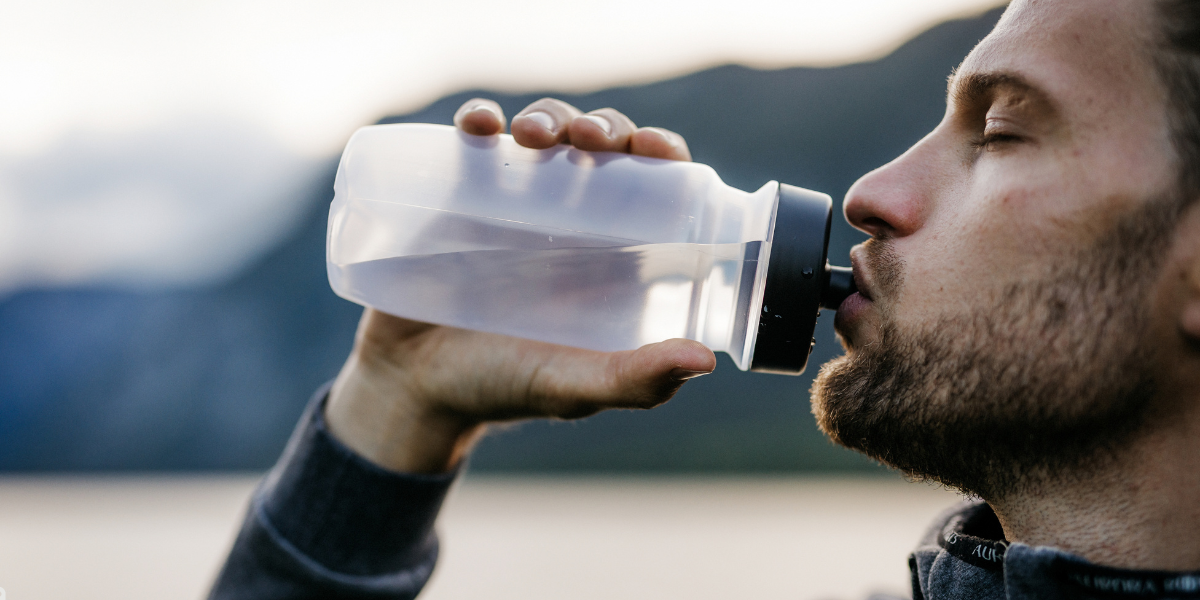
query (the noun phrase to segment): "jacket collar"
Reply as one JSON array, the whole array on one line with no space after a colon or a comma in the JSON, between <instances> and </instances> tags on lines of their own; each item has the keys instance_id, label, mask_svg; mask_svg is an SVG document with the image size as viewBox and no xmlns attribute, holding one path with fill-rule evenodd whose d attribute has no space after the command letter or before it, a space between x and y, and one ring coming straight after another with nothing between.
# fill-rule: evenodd
<instances>
[{"instance_id":1,"label":"jacket collar","mask_svg":"<svg viewBox=\"0 0 1200 600\"><path fill-rule=\"evenodd\" d=\"M998 519L986 503L977 501L962 503L943 514L928 531L922 543L909 559L913 573L914 599L933 600L952 598L1023 600L1096 599L1119 600L1183 598L1200 598L1200 572L1177 572L1118 569L1093 564L1078 556L1051 547L1034 547L1005 540Z\"/></svg>"}]
</instances>

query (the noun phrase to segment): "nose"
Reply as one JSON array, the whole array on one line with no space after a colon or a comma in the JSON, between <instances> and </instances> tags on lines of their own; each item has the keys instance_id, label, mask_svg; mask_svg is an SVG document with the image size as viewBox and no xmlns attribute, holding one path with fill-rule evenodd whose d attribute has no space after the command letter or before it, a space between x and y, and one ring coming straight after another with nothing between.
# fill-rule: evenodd
<instances>
[{"instance_id":1,"label":"nose","mask_svg":"<svg viewBox=\"0 0 1200 600\"><path fill-rule=\"evenodd\" d=\"M926 215L936 173L934 152L927 138L891 162L861 177L848 191L844 203L845 217L852 226L873 236L903 237L912 234L920 228Z\"/></svg>"}]
</instances>

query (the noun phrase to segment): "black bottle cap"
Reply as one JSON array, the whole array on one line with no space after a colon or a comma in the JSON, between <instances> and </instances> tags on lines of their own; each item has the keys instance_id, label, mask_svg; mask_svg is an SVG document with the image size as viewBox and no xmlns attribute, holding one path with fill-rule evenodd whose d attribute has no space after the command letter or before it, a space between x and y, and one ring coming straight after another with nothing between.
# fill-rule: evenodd
<instances>
[{"instance_id":1,"label":"black bottle cap","mask_svg":"<svg viewBox=\"0 0 1200 600\"><path fill-rule=\"evenodd\" d=\"M804 372L814 342L813 335L823 296L832 276L827 271L827 252L832 216L832 200L827 195L781 183L771 239L771 246L758 330L750 367L752 371L797 375Z\"/></svg>"},{"instance_id":2,"label":"black bottle cap","mask_svg":"<svg viewBox=\"0 0 1200 600\"><path fill-rule=\"evenodd\" d=\"M837 310L846 298L857 291L851 268L828 266L827 264L825 273L826 281L820 304L822 309Z\"/></svg>"}]
</instances>

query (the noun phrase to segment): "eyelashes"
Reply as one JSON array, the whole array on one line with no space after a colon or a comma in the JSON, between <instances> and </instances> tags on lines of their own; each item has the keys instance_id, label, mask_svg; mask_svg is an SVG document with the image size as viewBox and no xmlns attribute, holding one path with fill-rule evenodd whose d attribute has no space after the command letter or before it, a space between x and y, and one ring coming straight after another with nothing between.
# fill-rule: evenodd
<instances>
[{"instance_id":1,"label":"eyelashes","mask_svg":"<svg viewBox=\"0 0 1200 600\"><path fill-rule=\"evenodd\" d=\"M1014 134L1000 132L985 132L971 142L974 149L986 151L999 149L1000 147L1020 142L1024 139Z\"/></svg>"},{"instance_id":2,"label":"eyelashes","mask_svg":"<svg viewBox=\"0 0 1200 600\"><path fill-rule=\"evenodd\" d=\"M979 124L980 129L970 144L978 151L996 151L1020 142L1024 141L1024 137L1018 134L1012 123L1005 117L992 114L992 110L988 110L988 114L984 115Z\"/></svg>"}]
</instances>

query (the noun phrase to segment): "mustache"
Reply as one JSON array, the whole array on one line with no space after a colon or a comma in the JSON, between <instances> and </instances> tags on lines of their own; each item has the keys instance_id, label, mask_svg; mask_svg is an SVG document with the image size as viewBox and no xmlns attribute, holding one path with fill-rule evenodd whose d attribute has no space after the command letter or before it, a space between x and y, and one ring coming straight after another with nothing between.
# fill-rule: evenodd
<instances>
[{"instance_id":1,"label":"mustache","mask_svg":"<svg viewBox=\"0 0 1200 600\"><path fill-rule=\"evenodd\" d=\"M864 266L870 275L871 287L869 293L872 300L876 301L886 298L895 298L898 294L902 283L905 264L895 249L893 238L885 233L873 237L863 244L865 253L864 260Z\"/></svg>"}]
</instances>

